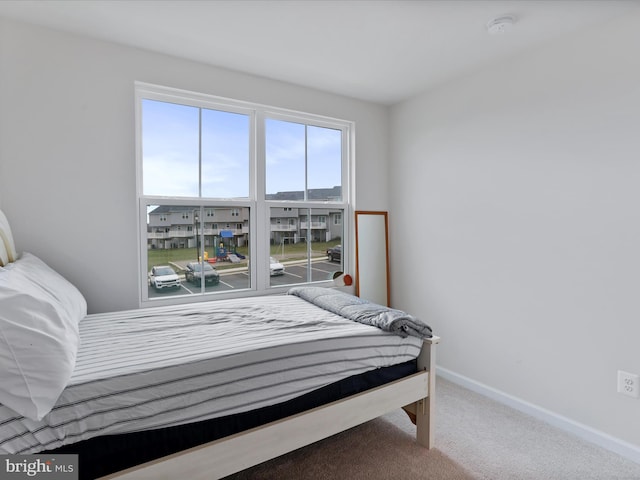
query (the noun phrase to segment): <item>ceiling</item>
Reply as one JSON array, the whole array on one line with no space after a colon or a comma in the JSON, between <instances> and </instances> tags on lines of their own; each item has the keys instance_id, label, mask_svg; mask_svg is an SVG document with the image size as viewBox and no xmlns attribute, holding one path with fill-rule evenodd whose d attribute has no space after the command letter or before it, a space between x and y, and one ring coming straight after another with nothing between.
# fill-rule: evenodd
<instances>
[{"instance_id":1,"label":"ceiling","mask_svg":"<svg viewBox=\"0 0 640 480\"><path fill-rule=\"evenodd\" d=\"M129 1L67 0L18 1L0 0L0 15L28 22L175 56L383 104L394 104L452 79L501 61L556 38L584 28L592 28L640 8L640 0L344 0L225 0L175 1L133 0ZM486 26L492 19L510 14L517 20L510 31L496 35L488 34Z\"/></svg>"}]
</instances>

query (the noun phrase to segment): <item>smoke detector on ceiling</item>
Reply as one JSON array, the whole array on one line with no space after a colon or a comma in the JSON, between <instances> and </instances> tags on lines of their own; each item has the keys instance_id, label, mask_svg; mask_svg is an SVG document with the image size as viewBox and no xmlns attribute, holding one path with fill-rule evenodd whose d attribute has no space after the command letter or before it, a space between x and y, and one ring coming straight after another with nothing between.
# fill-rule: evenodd
<instances>
[{"instance_id":1,"label":"smoke detector on ceiling","mask_svg":"<svg viewBox=\"0 0 640 480\"><path fill-rule=\"evenodd\" d=\"M514 16L507 15L509 16L502 16L493 20L488 23L486 27L489 34L503 34L509 31L513 26L516 20Z\"/></svg>"}]
</instances>

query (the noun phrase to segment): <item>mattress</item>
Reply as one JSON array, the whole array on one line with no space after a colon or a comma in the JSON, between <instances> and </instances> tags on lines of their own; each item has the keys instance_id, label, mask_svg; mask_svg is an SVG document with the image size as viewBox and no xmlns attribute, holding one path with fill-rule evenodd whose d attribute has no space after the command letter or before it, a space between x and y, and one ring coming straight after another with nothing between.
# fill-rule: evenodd
<instances>
[{"instance_id":1,"label":"mattress","mask_svg":"<svg viewBox=\"0 0 640 480\"><path fill-rule=\"evenodd\" d=\"M281 295L238 299L92 315L87 316L80 324L81 343L73 376L52 411L40 421L29 420L0 405L0 453L35 453L99 436L159 429L237 414L288 401L351 376L416 359L423 340L413 337L403 337L352 321L317 307L296 296Z\"/></svg>"}]
</instances>

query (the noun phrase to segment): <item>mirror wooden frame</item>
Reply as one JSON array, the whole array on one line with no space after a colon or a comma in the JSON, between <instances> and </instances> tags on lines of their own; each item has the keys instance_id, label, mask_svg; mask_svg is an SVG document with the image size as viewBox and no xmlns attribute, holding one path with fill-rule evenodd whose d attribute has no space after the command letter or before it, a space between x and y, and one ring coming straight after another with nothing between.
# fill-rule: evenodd
<instances>
[{"instance_id":1,"label":"mirror wooden frame","mask_svg":"<svg viewBox=\"0 0 640 480\"><path fill-rule=\"evenodd\" d=\"M355 211L356 269L356 295L362 298L381 305L390 306L389 264L388 231L388 215L386 211Z\"/></svg>"}]
</instances>

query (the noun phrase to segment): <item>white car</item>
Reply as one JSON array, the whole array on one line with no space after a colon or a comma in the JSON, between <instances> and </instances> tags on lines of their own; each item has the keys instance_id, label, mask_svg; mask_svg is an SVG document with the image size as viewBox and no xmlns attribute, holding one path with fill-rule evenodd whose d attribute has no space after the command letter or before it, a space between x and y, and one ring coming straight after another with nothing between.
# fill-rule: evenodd
<instances>
[{"instance_id":1,"label":"white car","mask_svg":"<svg viewBox=\"0 0 640 480\"><path fill-rule=\"evenodd\" d=\"M285 266L280 263L273 257L270 257L270 276L273 276L284 275L285 271Z\"/></svg>"},{"instance_id":2,"label":"white car","mask_svg":"<svg viewBox=\"0 0 640 480\"><path fill-rule=\"evenodd\" d=\"M172 268L168 266L153 266L149 274L149 281L151 286L157 291L170 288L180 288L181 284L180 278Z\"/></svg>"}]
</instances>

